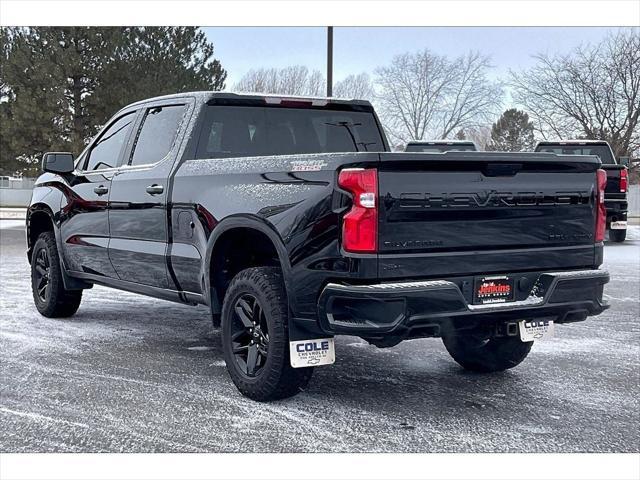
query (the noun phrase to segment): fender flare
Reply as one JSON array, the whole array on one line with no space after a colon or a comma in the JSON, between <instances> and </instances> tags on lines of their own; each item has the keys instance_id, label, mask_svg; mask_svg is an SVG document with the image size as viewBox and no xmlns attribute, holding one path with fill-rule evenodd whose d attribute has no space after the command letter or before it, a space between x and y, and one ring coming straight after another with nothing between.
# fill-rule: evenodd
<instances>
[{"instance_id":1,"label":"fender flare","mask_svg":"<svg viewBox=\"0 0 640 480\"><path fill-rule=\"evenodd\" d=\"M49 218L52 225L60 262L60 267L64 288L68 290L73 290L90 289L93 285L82 280L69 276L66 269L62 247L62 241L59 224L56 219L53 208L47 202L40 201L29 206L26 213L26 227L27 255L29 263L31 263L31 250L34 245L29 245L30 231L30 220L33 214L45 213Z\"/></svg>"},{"instance_id":2,"label":"fender flare","mask_svg":"<svg viewBox=\"0 0 640 480\"><path fill-rule=\"evenodd\" d=\"M210 269L212 256L217 242L224 233L235 228L243 228L256 230L266 235L275 247L282 270L286 293L289 300L289 305L291 305L290 289L291 267L288 253L281 236L273 225L260 217L253 215L233 215L224 219L217 224L208 240L206 253L203 259L203 274L205 285L204 294L206 303L209 305L213 314L220 314L222 306L212 291Z\"/></svg>"},{"instance_id":3,"label":"fender flare","mask_svg":"<svg viewBox=\"0 0 640 480\"><path fill-rule=\"evenodd\" d=\"M54 235L56 239L56 243L59 253L61 252L61 240L59 228L54 217L53 210L50 205L41 201L29 206L26 213L26 237L28 249L27 251L29 263L31 261L30 256L30 250L34 247L30 243L30 223L32 215L42 213L48 216L51 222Z\"/></svg>"}]
</instances>

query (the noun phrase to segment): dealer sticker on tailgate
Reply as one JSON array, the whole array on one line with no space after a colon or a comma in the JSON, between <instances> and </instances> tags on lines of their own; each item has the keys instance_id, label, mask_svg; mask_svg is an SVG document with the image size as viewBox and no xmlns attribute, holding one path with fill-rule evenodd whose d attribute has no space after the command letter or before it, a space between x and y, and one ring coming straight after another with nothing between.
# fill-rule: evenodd
<instances>
[{"instance_id":1,"label":"dealer sticker on tailgate","mask_svg":"<svg viewBox=\"0 0 640 480\"><path fill-rule=\"evenodd\" d=\"M297 341L290 342L290 363L293 368L298 368L333 364L335 361L335 346L333 338L318 339Z\"/></svg>"},{"instance_id":2,"label":"dealer sticker on tailgate","mask_svg":"<svg viewBox=\"0 0 640 480\"><path fill-rule=\"evenodd\" d=\"M539 319L535 320L524 320L519 322L520 337L522 342L528 342L536 340L540 340L553 337L554 331L554 323L552 320Z\"/></svg>"}]
</instances>

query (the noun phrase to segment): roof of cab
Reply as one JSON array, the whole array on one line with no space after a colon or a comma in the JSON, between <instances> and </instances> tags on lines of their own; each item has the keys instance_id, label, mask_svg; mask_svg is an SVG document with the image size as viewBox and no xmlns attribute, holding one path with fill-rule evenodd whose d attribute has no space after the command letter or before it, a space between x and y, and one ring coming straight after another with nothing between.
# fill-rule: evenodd
<instances>
[{"instance_id":1,"label":"roof of cab","mask_svg":"<svg viewBox=\"0 0 640 480\"><path fill-rule=\"evenodd\" d=\"M538 141L537 145L564 145L585 144L595 144L608 145L608 142L604 140L577 139L567 139L569 140L545 141Z\"/></svg>"},{"instance_id":2,"label":"roof of cab","mask_svg":"<svg viewBox=\"0 0 640 480\"><path fill-rule=\"evenodd\" d=\"M194 97L201 102L205 103L215 99L238 100L265 100L266 103L271 103L275 104L282 100L289 101L310 101L319 105L324 105L331 103L357 105L371 107L371 103L367 100L338 98L334 97L309 96L287 95L272 94L249 92L231 92L209 91L194 91L165 95L146 99L127 105L129 107L156 101L163 100Z\"/></svg>"}]
</instances>

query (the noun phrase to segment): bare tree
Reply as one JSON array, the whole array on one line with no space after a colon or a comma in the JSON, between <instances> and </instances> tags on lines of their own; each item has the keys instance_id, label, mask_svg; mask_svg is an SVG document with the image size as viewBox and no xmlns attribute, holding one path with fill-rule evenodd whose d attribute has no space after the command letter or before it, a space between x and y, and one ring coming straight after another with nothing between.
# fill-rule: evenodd
<instances>
[{"instance_id":1,"label":"bare tree","mask_svg":"<svg viewBox=\"0 0 640 480\"><path fill-rule=\"evenodd\" d=\"M376 82L380 89L377 99L380 106L381 114L391 136L401 141L420 140L426 137L445 138L462 128L467 128L487 123L494 116L502 98L502 89L499 84L488 79L487 75L491 67L489 58L476 52L471 52L466 55L452 60L446 57L435 54L426 49L414 54L407 53L394 57L390 65L376 69Z\"/></svg>"},{"instance_id":2,"label":"bare tree","mask_svg":"<svg viewBox=\"0 0 640 480\"><path fill-rule=\"evenodd\" d=\"M640 151L640 30L634 29L611 34L599 44L578 47L567 55L536 55L537 63L532 69L521 72L511 72L511 80L516 101L528 110L543 138L559 138L576 137L607 140L617 155L629 155Z\"/></svg>"},{"instance_id":3,"label":"bare tree","mask_svg":"<svg viewBox=\"0 0 640 480\"><path fill-rule=\"evenodd\" d=\"M317 70L313 70L309 76L307 82L306 94L314 96L326 96L326 81L323 74Z\"/></svg>"},{"instance_id":4,"label":"bare tree","mask_svg":"<svg viewBox=\"0 0 640 480\"><path fill-rule=\"evenodd\" d=\"M333 91L336 97L355 99L360 99L369 100L373 98L374 94L374 90L370 76L366 73L362 73L357 75L350 75L335 84Z\"/></svg>"},{"instance_id":5,"label":"bare tree","mask_svg":"<svg viewBox=\"0 0 640 480\"><path fill-rule=\"evenodd\" d=\"M264 68L249 70L233 88L238 91L268 93L290 95L323 95L326 87L326 83L321 72L317 71L310 72L307 67L299 65L296 65L283 68Z\"/></svg>"},{"instance_id":6,"label":"bare tree","mask_svg":"<svg viewBox=\"0 0 640 480\"><path fill-rule=\"evenodd\" d=\"M481 150L486 150L491 140L491 126L484 125L478 126L471 127L465 130L465 134L466 138L472 140L477 146Z\"/></svg>"}]
</instances>

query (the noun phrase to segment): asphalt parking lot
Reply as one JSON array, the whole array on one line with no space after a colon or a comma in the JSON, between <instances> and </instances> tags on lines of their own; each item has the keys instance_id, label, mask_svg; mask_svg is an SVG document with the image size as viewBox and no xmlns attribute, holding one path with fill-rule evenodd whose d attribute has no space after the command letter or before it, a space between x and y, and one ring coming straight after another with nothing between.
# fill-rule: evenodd
<instances>
[{"instance_id":1,"label":"asphalt parking lot","mask_svg":"<svg viewBox=\"0 0 640 480\"><path fill-rule=\"evenodd\" d=\"M206 309L189 307L99 287L86 292L78 314L70 319L46 319L37 314L32 302L22 220L0 220L0 452L524 452L638 452L640 448L640 227L634 225L625 244L606 244L605 261L613 279L605 291L613 308L582 323L557 327L555 339L537 343L525 363L511 371L490 375L467 374L452 361L438 339L414 340L383 351L350 336L337 339L337 364L317 369L309 389L293 399L266 404L255 403L239 395L226 373L218 333L211 328Z\"/></svg>"}]
</instances>

